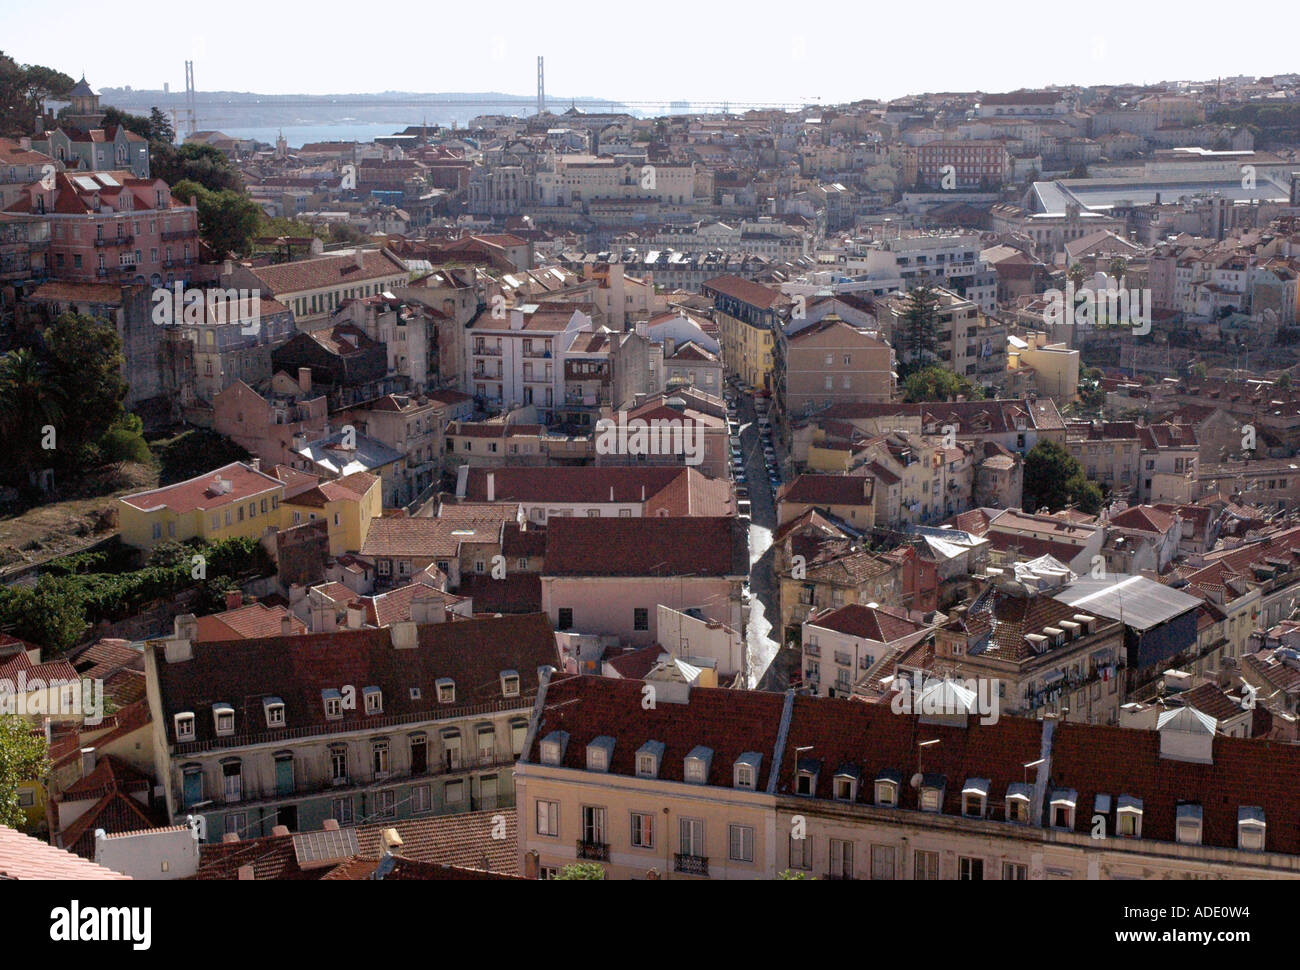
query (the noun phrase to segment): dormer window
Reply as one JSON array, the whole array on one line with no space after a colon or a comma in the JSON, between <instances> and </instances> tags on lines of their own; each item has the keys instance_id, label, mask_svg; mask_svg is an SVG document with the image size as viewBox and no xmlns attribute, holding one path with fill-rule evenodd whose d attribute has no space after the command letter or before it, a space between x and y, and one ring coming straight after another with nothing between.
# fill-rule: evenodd
<instances>
[{"instance_id":1,"label":"dormer window","mask_svg":"<svg viewBox=\"0 0 1300 970\"><path fill-rule=\"evenodd\" d=\"M689 783L696 784L703 784L707 782L712 755L712 750L703 746L697 746L687 755L684 765L684 780Z\"/></svg>"},{"instance_id":2,"label":"dormer window","mask_svg":"<svg viewBox=\"0 0 1300 970\"><path fill-rule=\"evenodd\" d=\"M946 784L942 776L932 775L927 775L923 777L920 789L920 808L922 812L941 813L944 793Z\"/></svg>"},{"instance_id":3,"label":"dormer window","mask_svg":"<svg viewBox=\"0 0 1300 970\"><path fill-rule=\"evenodd\" d=\"M1247 851L1263 851L1265 846L1265 816L1262 808L1257 806L1244 806L1238 809L1238 848Z\"/></svg>"},{"instance_id":4,"label":"dormer window","mask_svg":"<svg viewBox=\"0 0 1300 970\"><path fill-rule=\"evenodd\" d=\"M1075 823L1075 815L1077 800L1077 791L1065 789L1058 789L1053 792L1050 803L1050 823L1052 828L1073 830Z\"/></svg>"},{"instance_id":5,"label":"dormer window","mask_svg":"<svg viewBox=\"0 0 1300 970\"><path fill-rule=\"evenodd\" d=\"M183 712L175 715L174 721L176 737L178 741L187 741L195 739L195 716L193 712Z\"/></svg>"},{"instance_id":6,"label":"dormer window","mask_svg":"<svg viewBox=\"0 0 1300 970\"><path fill-rule=\"evenodd\" d=\"M450 678L441 678L436 681L437 696L439 704L447 704L454 703L456 698L455 685L454 680Z\"/></svg>"},{"instance_id":7,"label":"dormer window","mask_svg":"<svg viewBox=\"0 0 1300 970\"><path fill-rule=\"evenodd\" d=\"M1143 803L1141 799L1126 795L1121 795L1118 801L1116 829L1119 836L1125 838L1140 838L1142 829Z\"/></svg>"},{"instance_id":8,"label":"dormer window","mask_svg":"<svg viewBox=\"0 0 1300 970\"><path fill-rule=\"evenodd\" d=\"M648 741L637 751L636 760L636 773L638 777L653 778L657 777L665 746L662 742L654 741Z\"/></svg>"},{"instance_id":9,"label":"dormer window","mask_svg":"<svg viewBox=\"0 0 1300 970\"><path fill-rule=\"evenodd\" d=\"M282 727L286 724L285 705L279 697L268 697L263 700L264 711L267 727L272 728Z\"/></svg>"},{"instance_id":10,"label":"dormer window","mask_svg":"<svg viewBox=\"0 0 1300 970\"><path fill-rule=\"evenodd\" d=\"M513 670L501 671L500 678L502 695L505 697L517 697L520 693L520 680L517 671Z\"/></svg>"},{"instance_id":11,"label":"dormer window","mask_svg":"<svg viewBox=\"0 0 1300 970\"><path fill-rule=\"evenodd\" d=\"M1032 795L1032 785L1016 783L1009 785L1005 801L1006 819L1011 822L1025 824L1029 823L1029 807Z\"/></svg>"},{"instance_id":12,"label":"dormer window","mask_svg":"<svg viewBox=\"0 0 1300 970\"><path fill-rule=\"evenodd\" d=\"M900 783L900 778L895 772L886 772L875 779L875 805L883 807L898 807L898 799Z\"/></svg>"},{"instance_id":13,"label":"dormer window","mask_svg":"<svg viewBox=\"0 0 1300 970\"><path fill-rule=\"evenodd\" d=\"M1191 803L1177 806L1176 815L1176 839L1178 843L1193 845L1200 845L1202 840L1202 807Z\"/></svg>"},{"instance_id":14,"label":"dormer window","mask_svg":"<svg viewBox=\"0 0 1300 970\"><path fill-rule=\"evenodd\" d=\"M562 762L568 738L567 732L555 731L547 735L542 741L540 747L540 756L543 764L559 766Z\"/></svg>"},{"instance_id":15,"label":"dormer window","mask_svg":"<svg viewBox=\"0 0 1300 970\"><path fill-rule=\"evenodd\" d=\"M978 778L971 778L966 781L962 791L962 814L967 817L978 818L985 818L990 783L988 779Z\"/></svg>"},{"instance_id":16,"label":"dormer window","mask_svg":"<svg viewBox=\"0 0 1300 970\"><path fill-rule=\"evenodd\" d=\"M336 689L326 689L322 691L322 697L324 708L326 718L330 720L342 719L342 697L340 691Z\"/></svg>"},{"instance_id":17,"label":"dormer window","mask_svg":"<svg viewBox=\"0 0 1300 970\"><path fill-rule=\"evenodd\" d=\"M610 736L601 736L596 738L587 745L586 755L587 769L591 771L608 772L616 739Z\"/></svg>"},{"instance_id":18,"label":"dormer window","mask_svg":"<svg viewBox=\"0 0 1300 970\"><path fill-rule=\"evenodd\" d=\"M383 710L382 692L380 688L376 686L363 687L364 710L367 715L372 715L381 714Z\"/></svg>"},{"instance_id":19,"label":"dormer window","mask_svg":"<svg viewBox=\"0 0 1300 970\"><path fill-rule=\"evenodd\" d=\"M858 792L860 777L858 769L852 765L844 765L837 770L833 778L832 794L834 799L839 801L852 802L856 801Z\"/></svg>"},{"instance_id":20,"label":"dormer window","mask_svg":"<svg viewBox=\"0 0 1300 970\"><path fill-rule=\"evenodd\" d=\"M762 755L756 752L745 752L737 760L734 766L734 787L738 789L756 790Z\"/></svg>"},{"instance_id":21,"label":"dormer window","mask_svg":"<svg viewBox=\"0 0 1300 970\"><path fill-rule=\"evenodd\" d=\"M216 736L229 736L234 734L234 710L228 703L220 702L213 705L213 711L215 727Z\"/></svg>"}]
</instances>

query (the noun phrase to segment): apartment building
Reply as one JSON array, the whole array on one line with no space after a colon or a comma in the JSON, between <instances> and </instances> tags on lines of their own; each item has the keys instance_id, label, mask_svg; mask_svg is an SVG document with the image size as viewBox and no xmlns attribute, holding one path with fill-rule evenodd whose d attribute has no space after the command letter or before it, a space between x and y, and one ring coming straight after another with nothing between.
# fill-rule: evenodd
<instances>
[{"instance_id":1,"label":"apartment building","mask_svg":"<svg viewBox=\"0 0 1300 970\"><path fill-rule=\"evenodd\" d=\"M54 177L27 185L5 211L44 217L50 224L47 270L52 278L72 282L136 283L160 286L189 281L199 260L197 210L192 206L172 199L169 185L160 179L135 177L131 172L115 169L81 174L71 171L57 172Z\"/></svg>"},{"instance_id":2,"label":"apartment building","mask_svg":"<svg viewBox=\"0 0 1300 970\"><path fill-rule=\"evenodd\" d=\"M302 368L297 383L282 373L270 384L265 394L260 393L243 380L236 380L213 398L213 429L230 438L269 466L292 463L297 459L293 439L300 433L313 439L323 436L326 430L328 414L326 396L312 391L310 369Z\"/></svg>"},{"instance_id":3,"label":"apartment building","mask_svg":"<svg viewBox=\"0 0 1300 970\"><path fill-rule=\"evenodd\" d=\"M770 392L775 389L773 352L776 336L790 316L793 301L778 290L731 275L711 279L702 286L701 292L714 300L715 316L727 378L738 378L753 388Z\"/></svg>"},{"instance_id":4,"label":"apartment building","mask_svg":"<svg viewBox=\"0 0 1300 970\"><path fill-rule=\"evenodd\" d=\"M785 328L777 330L773 354L773 383L778 413L800 415L843 401L888 402L895 394L895 356L892 347L873 332L857 328L833 313L805 327L793 322Z\"/></svg>"},{"instance_id":5,"label":"apartment building","mask_svg":"<svg viewBox=\"0 0 1300 970\"><path fill-rule=\"evenodd\" d=\"M904 166L904 181L920 189L958 191L997 191L1012 179L1012 157L1006 145L1000 140L966 140L958 141L942 140L907 149Z\"/></svg>"},{"instance_id":6,"label":"apartment building","mask_svg":"<svg viewBox=\"0 0 1300 970\"><path fill-rule=\"evenodd\" d=\"M242 288L255 288L291 309L299 330L315 330L331 326L333 313L348 299L362 299L393 291L407 283L409 275L404 263L387 249L373 250L355 249L290 262L252 268L235 266L231 285Z\"/></svg>"},{"instance_id":7,"label":"apartment building","mask_svg":"<svg viewBox=\"0 0 1300 970\"><path fill-rule=\"evenodd\" d=\"M883 666L933 634L933 627L912 617L906 610L859 603L813 612L802 624L802 687L816 696L843 697L852 696L858 683L869 676L879 663Z\"/></svg>"},{"instance_id":8,"label":"apartment building","mask_svg":"<svg viewBox=\"0 0 1300 970\"><path fill-rule=\"evenodd\" d=\"M1289 824L1293 800L1285 779L1297 769L1295 747L1219 735L1214 717L1187 708L1163 713L1155 731L1004 716L985 724L969 701L947 690L948 704L897 713L886 703L689 687L666 700L657 683L652 706L644 704L645 682L586 677L546 678L515 775L521 861L535 853L543 878L576 861L596 861L610 878L773 878L786 871L820 879L963 879L1300 878L1300 830Z\"/></svg>"},{"instance_id":9,"label":"apartment building","mask_svg":"<svg viewBox=\"0 0 1300 970\"><path fill-rule=\"evenodd\" d=\"M277 479L261 471L257 459L251 464L231 463L186 481L156 489L123 496L116 500L122 542L146 552L161 542L200 539L208 542L235 537L260 538L268 528L278 529L283 521L280 505L284 500L284 485Z\"/></svg>"},{"instance_id":10,"label":"apartment building","mask_svg":"<svg viewBox=\"0 0 1300 970\"><path fill-rule=\"evenodd\" d=\"M1137 423L1131 422L1071 422L1067 425L1066 447L1070 454L1084 469L1088 480L1104 486L1116 497L1132 497L1136 495L1140 479L1142 443Z\"/></svg>"},{"instance_id":11,"label":"apartment building","mask_svg":"<svg viewBox=\"0 0 1300 970\"><path fill-rule=\"evenodd\" d=\"M427 624L399 623L386 628L195 643L193 617L178 617L175 636L146 644L146 678L154 732L156 768L170 819L196 814L205 818L207 839L269 835L277 824L296 832L321 828L328 818L343 826L373 819L398 819L511 806L515 792L510 767L522 749L541 669L556 663L555 640L545 617L536 614Z\"/></svg>"},{"instance_id":12,"label":"apartment building","mask_svg":"<svg viewBox=\"0 0 1300 970\"><path fill-rule=\"evenodd\" d=\"M983 313L974 302L945 289L933 289L937 302L932 314L936 341L934 363L987 388L999 388L1004 381L1007 362L1007 331L1005 325ZM878 303L883 332L893 347L906 347L906 315L908 302L904 294L897 294ZM908 361L910 352L903 349L901 358Z\"/></svg>"}]
</instances>

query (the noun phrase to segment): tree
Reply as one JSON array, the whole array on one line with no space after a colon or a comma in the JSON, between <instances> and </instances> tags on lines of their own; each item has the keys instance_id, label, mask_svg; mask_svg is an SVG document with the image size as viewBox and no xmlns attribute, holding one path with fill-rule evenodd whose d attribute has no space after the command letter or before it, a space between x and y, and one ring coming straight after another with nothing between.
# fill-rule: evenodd
<instances>
[{"instance_id":1,"label":"tree","mask_svg":"<svg viewBox=\"0 0 1300 970\"><path fill-rule=\"evenodd\" d=\"M52 383L44 360L30 348L20 348L0 357L0 435L10 445L7 479L24 484L28 472L41 466L43 458L41 444L45 427L59 427L63 413L62 391Z\"/></svg>"},{"instance_id":2,"label":"tree","mask_svg":"<svg viewBox=\"0 0 1300 970\"><path fill-rule=\"evenodd\" d=\"M936 366L928 366L912 372L904 381L903 396L906 403L953 401L960 395L969 400L978 400L983 398L983 390L967 378Z\"/></svg>"},{"instance_id":3,"label":"tree","mask_svg":"<svg viewBox=\"0 0 1300 970\"><path fill-rule=\"evenodd\" d=\"M169 145L174 143L176 137L174 127L166 113L156 106L151 108L150 119L150 132L148 136L151 142L159 142Z\"/></svg>"},{"instance_id":4,"label":"tree","mask_svg":"<svg viewBox=\"0 0 1300 970\"><path fill-rule=\"evenodd\" d=\"M14 636L36 644L57 654L75 645L86 629L81 590L75 577L43 577L35 587L7 587L0 595L0 625L12 628Z\"/></svg>"},{"instance_id":5,"label":"tree","mask_svg":"<svg viewBox=\"0 0 1300 970\"><path fill-rule=\"evenodd\" d=\"M1058 511L1072 504L1087 515L1095 514L1100 508L1103 496L1099 487L1086 478L1083 467L1062 445L1052 441L1041 441L1026 455L1023 474L1023 507L1030 512L1046 507L1053 511Z\"/></svg>"},{"instance_id":6,"label":"tree","mask_svg":"<svg viewBox=\"0 0 1300 970\"><path fill-rule=\"evenodd\" d=\"M242 192L243 184L239 173L225 154L215 147L191 142L178 147L156 138L151 145L151 174L173 185L173 194L186 201L190 193L179 193L176 183L193 182L212 192Z\"/></svg>"},{"instance_id":7,"label":"tree","mask_svg":"<svg viewBox=\"0 0 1300 970\"><path fill-rule=\"evenodd\" d=\"M42 732L33 730L32 725L22 717L4 714L0 719L0 823L19 830L26 824L26 814L19 804L19 786L24 783L42 781L52 767L48 755L48 745Z\"/></svg>"},{"instance_id":8,"label":"tree","mask_svg":"<svg viewBox=\"0 0 1300 970\"><path fill-rule=\"evenodd\" d=\"M103 125L108 126L120 125L129 131L146 139L150 139L152 135L151 118L144 116L131 114L115 107L110 106L105 109Z\"/></svg>"},{"instance_id":9,"label":"tree","mask_svg":"<svg viewBox=\"0 0 1300 970\"><path fill-rule=\"evenodd\" d=\"M1067 274L1076 291L1080 289L1087 276L1086 272L1080 263L1075 263L1069 267Z\"/></svg>"},{"instance_id":10,"label":"tree","mask_svg":"<svg viewBox=\"0 0 1300 970\"><path fill-rule=\"evenodd\" d=\"M30 135L38 118L43 112L45 99L62 99L74 85L73 79L57 70L37 65L20 65L11 57L0 51L0 135L14 137Z\"/></svg>"},{"instance_id":11,"label":"tree","mask_svg":"<svg viewBox=\"0 0 1300 970\"><path fill-rule=\"evenodd\" d=\"M185 201L192 197L196 199L200 234L212 249L223 258L227 253L244 254L248 252L262 222L263 209L241 192L227 189L213 192L196 182L186 180L174 184L171 191L176 198Z\"/></svg>"},{"instance_id":12,"label":"tree","mask_svg":"<svg viewBox=\"0 0 1300 970\"><path fill-rule=\"evenodd\" d=\"M66 404L61 421L56 424L58 464L64 467L79 467L98 458L91 450L122 417L128 387L121 374L124 362L121 339L112 325L92 317L67 312L46 330L44 337L49 356L48 371L56 392Z\"/></svg>"},{"instance_id":13,"label":"tree","mask_svg":"<svg viewBox=\"0 0 1300 970\"><path fill-rule=\"evenodd\" d=\"M575 863L564 867L554 879L559 880L602 880L606 878L604 868L597 863Z\"/></svg>"},{"instance_id":14,"label":"tree","mask_svg":"<svg viewBox=\"0 0 1300 970\"><path fill-rule=\"evenodd\" d=\"M1275 379L1274 384L1276 390L1285 391L1290 389L1292 383L1290 373L1284 372Z\"/></svg>"},{"instance_id":15,"label":"tree","mask_svg":"<svg viewBox=\"0 0 1300 970\"><path fill-rule=\"evenodd\" d=\"M928 359L933 358L938 341L935 313L939 303L939 297L932 287L922 284L909 292L905 298L901 332L901 343L912 369L924 367Z\"/></svg>"}]
</instances>

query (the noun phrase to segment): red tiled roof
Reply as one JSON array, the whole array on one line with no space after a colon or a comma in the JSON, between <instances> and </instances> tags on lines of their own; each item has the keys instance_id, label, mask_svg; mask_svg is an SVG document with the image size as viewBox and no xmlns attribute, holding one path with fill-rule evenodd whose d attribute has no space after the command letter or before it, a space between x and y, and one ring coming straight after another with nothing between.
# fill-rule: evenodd
<instances>
[{"instance_id":1,"label":"red tiled roof","mask_svg":"<svg viewBox=\"0 0 1300 970\"><path fill-rule=\"evenodd\" d=\"M282 633L282 623L285 618L290 619L292 633L304 633L308 630L304 623L285 608L278 606L270 607L260 603L255 603L197 619L197 641L202 642L225 640L235 637L251 638L277 636Z\"/></svg>"},{"instance_id":2,"label":"red tiled roof","mask_svg":"<svg viewBox=\"0 0 1300 970\"><path fill-rule=\"evenodd\" d=\"M254 268L253 272L270 292L276 295L333 287L352 285L365 281L388 277L407 277L406 265L386 250L363 250L362 255L362 266L358 268L355 254L319 256L304 260Z\"/></svg>"},{"instance_id":3,"label":"red tiled roof","mask_svg":"<svg viewBox=\"0 0 1300 970\"><path fill-rule=\"evenodd\" d=\"M548 522L544 576L564 576L739 576L748 574L748 533L743 521L732 517L661 517L615 518L557 517Z\"/></svg>"},{"instance_id":4,"label":"red tiled roof","mask_svg":"<svg viewBox=\"0 0 1300 970\"><path fill-rule=\"evenodd\" d=\"M281 482L241 462L234 462L192 479L162 488L125 496L120 500L143 512L165 507L179 513L217 508L282 488ZM214 484L217 479L231 482L230 491L218 491Z\"/></svg>"},{"instance_id":5,"label":"red tiled roof","mask_svg":"<svg viewBox=\"0 0 1300 970\"><path fill-rule=\"evenodd\" d=\"M862 506L871 504L874 480L870 477L858 475L836 475L805 473L783 487L778 501L821 506L840 505Z\"/></svg>"},{"instance_id":6,"label":"red tiled roof","mask_svg":"<svg viewBox=\"0 0 1300 970\"><path fill-rule=\"evenodd\" d=\"M435 681L446 676L456 682L456 706L502 701L500 671L516 669L520 678L520 705L536 688L538 667L559 664L553 632L545 614L470 619L465 621L419 626L415 648L399 649L393 645L390 629L371 629L195 644L191 660L169 663L159 659L159 686L168 737L175 743L174 713L194 711L196 743L216 740L212 705L226 702L234 708L236 735L274 733L266 724L262 698L279 697L285 705L286 726L292 729L312 727L332 733L358 729L368 721L361 702L332 721L325 717L322 691L375 686L381 688L384 717L435 713L439 707ZM411 698L411 688L420 688L420 698Z\"/></svg>"},{"instance_id":7,"label":"red tiled roof","mask_svg":"<svg viewBox=\"0 0 1300 970\"><path fill-rule=\"evenodd\" d=\"M6 826L0 825L0 877L15 879L68 880L130 879L130 877L90 862L70 852L49 845Z\"/></svg>"},{"instance_id":8,"label":"red tiled roof","mask_svg":"<svg viewBox=\"0 0 1300 970\"><path fill-rule=\"evenodd\" d=\"M808 622L818 627L861 638L888 644L925 630L926 626L909 618L904 611L883 607L872 608L863 604L850 604L839 608L809 617Z\"/></svg>"}]
</instances>

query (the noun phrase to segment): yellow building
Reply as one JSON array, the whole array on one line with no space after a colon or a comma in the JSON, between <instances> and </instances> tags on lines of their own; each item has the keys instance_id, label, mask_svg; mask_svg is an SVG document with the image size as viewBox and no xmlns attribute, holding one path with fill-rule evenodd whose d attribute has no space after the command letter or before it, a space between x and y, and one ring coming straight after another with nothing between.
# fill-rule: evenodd
<instances>
[{"instance_id":1,"label":"yellow building","mask_svg":"<svg viewBox=\"0 0 1300 970\"><path fill-rule=\"evenodd\" d=\"M346 552L359 552L369 531L371 521L382 515L382 483L378 476L359 471L336 481L322 481L296 491L292 485L282 502L283 516L282 529L323 518L327 521L330 556L338 556Z\"/></svg>"},{"instance_id":2,"label":"yellow building","mask_svg":"<svg viewBox=\"0 0 1300 970\"><path fill-rule=\"evenodd\" d=\"M774 337L794 305L789 297L778 290L734 276L723 276L703 283L703 294L713 297L725 372L728 377L737 377L756 389L773 390L774 364L773 355Z\"/></svg>"},{"instance_id":3,"label":"yellow building","mask_svg":"<svg viewBox=\"0 0 1300 970\"><path fill-rule=\"evenodd\" d=\"M256 461L252 464L234 462L195 478L161 488L118 498L119 525L122 541L141 550L150 550L160 543L171 540L182 542L195 538L210 542L237 537L259 538L268 527L279 528L282 517L280 506L284 496L284 485L275 478L260 471Z\"/></svg>"}]
</instances>

